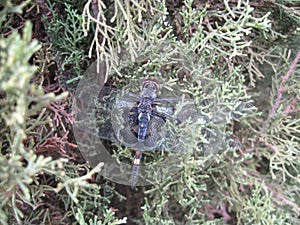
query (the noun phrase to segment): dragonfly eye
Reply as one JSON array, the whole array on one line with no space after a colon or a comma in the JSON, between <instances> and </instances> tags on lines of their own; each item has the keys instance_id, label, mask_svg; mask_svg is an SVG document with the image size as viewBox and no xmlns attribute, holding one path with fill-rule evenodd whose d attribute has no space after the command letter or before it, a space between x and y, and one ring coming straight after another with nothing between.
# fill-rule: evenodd
<instances>
[{"instance_id":1,"label":"dragonfly eye","mask_svg":"<svg viewBox=\"0 0 300 225\"><path fill-rule=\"evenodd\" d=\"M157 79L153 78L148 78L150 79L145 79L142 84L142 87L145 88L151 88L155 90L155 91L159 89L159 84Z\"/></svg>"}]
</instances>

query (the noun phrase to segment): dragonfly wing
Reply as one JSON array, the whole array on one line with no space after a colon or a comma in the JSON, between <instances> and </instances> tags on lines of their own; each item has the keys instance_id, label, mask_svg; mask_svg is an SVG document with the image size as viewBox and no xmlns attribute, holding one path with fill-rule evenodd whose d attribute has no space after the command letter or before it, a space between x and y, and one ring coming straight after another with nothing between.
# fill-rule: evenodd
<instances>
[{"instance_id":1,"label":"dragonfly wing","mask_svg":"<svg viewBox=\"0 0 300 225\"><path fill-rule=\"evenodd\" d=\"M164 134L165 121L163 118L155 116L154 117L153 115L148 128L148 134L146 138L143 143L143 146L144 150L149 151L153 151L158 149L162 143Z\"/></svg>"},{"instance_id":2,"label":"dragonfly wing","mask_svg":"<svg viewBox=\"0 0 300 225\"><path fill-rule=\"evenodd\" d=\"M138 142L138 139L132 128L130 127L129 122L129 117L130 109L129 109L124 110L123 108L123 114L121 115L113 115L114 122L115 121L119 120L119 122L113 124L114 129L117 139L125 146L129 147L133 149L138 149L144 151L152 151L157 150L160 145L162 141L162 130L165 123L165 122L162 118L156 117L152 117L151 121L150 121L145 140L142 143ZM119 125L114 127L114 125L118 125L117 124Z\"/></svg>"},{"instance_id":3,"label":"dragonfly wing","mask_svg":"<svg viewBox=\"0 0 300 225\"><path fill-rule=\"evenodd\" d=\"M125 146L132 148L138 143L137 138L132 130L134 127L130 124L131 122L129 117L132 112L132 109L136 107L137 106L138 98L136 95L126 91L122 91L117 95L115 100L112 106L111 119L111 123L115 134L117 139Z\"/></svg>"},{"instance_id":4,"label":"dragonfly wing","mask_svg":"<svg viewBox=\"0 0 300 225\"><path fill-rule=\"evenodd\" d=\"M123 113L120 112L113 115L112 116L113 120L114 119L113 127L118 140L125 146L132 148L133 148L137 145L138 141L137 137L136 136L133 132L131 126L130 128L129 119L129 115L131 108L124 108L120 109L122 112Z\"/></svg>"},{"instance_id":5,"label":"dragonfly wing","mask_svg":"<svg viewBox=\"0 0 300 225\"><path fill-rule=\"evenodd\" d=\"M129 92L125 92L119 89L111 87L108 87L104 86L99 93L99 101L100 103L109 105L112 109L113 104L115 104L119 107L122 107L127 105L130 107L133 107L134 103L138 101L139 97L137 94ZM132 105L128 105L129 104L130 104Z\"/></svg>"},{"instance_id":6,"label":"dragonfly wing","mask_svg":"<svg viewBox=\"0 0 300 225\"><path fill-rule=\"evenodd\" d=\"M133 93L127 92L126 93L121 90L115 88L109 87L104 86L99 93L98 97L98 101L96 104L96 112L95 110L96 118L96 125L98 132L99 137L106 140L115 141L120 140L120 135L118 136L119 129L116 129L116 127L124 127L127 120L120 120L119 116L120 112L124 113L134 106L136 101L138 100L138 95ZM127 129L123 130L123 132L128 132L128 126ZM130 142L130 137L125 138ZM130 147L132 145L125 145Z\"/></svg>"}]
</instances>

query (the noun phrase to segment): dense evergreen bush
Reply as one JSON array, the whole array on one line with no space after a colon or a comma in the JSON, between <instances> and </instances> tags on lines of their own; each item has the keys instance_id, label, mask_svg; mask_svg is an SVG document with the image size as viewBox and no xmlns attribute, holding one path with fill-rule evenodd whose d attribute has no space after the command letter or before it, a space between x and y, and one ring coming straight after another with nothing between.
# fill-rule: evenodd
<instances>
[{"instance_id":1,"label":"dense evergreen bush","mask_svg":"<svg viewBox=\"0 0 300 225\"><path fill-rule=\"evenodd\" d=\"M206 1L197 0L175 1L138 1L132 0L98 1L88 0L84 2L75 0L21 1L4 0L0 5L0 101L1 107L0 134L1 140L0 163L0 224L9 224L296 224L300 223L300 182L299 178L300 162L300 91L300 47L300 4L295 0L251 1L230 0ZM196 99L204 98L204 90L209 90L210 96L221 101L231 116L226 117L224 135L230 135L241 143L235 149L230 146L219 154L184 154L180 156L180 173L151 185L134 189L108 181L98 174L103 165L93 168L82 158L72 133L73 115L71 105L76 86L87 67L97 59L99 67L105 63L108 81L116 87L120 88L133 81L141 80L145 76L161 77L169 87L176 85ZM112 153L117 159L131 158L132 152L127 148L112 146ZM145 153L145 160L161 160L164 156L159 153ZM248 111L240 108L240 101L256 105ZM146 62L139 60L146 55L152 59ZM185 57L171 62L177 54ZM165 56L156 50L166 49ZM125 52L128 58L122 58Z\"/></svg>"}]
</instances>

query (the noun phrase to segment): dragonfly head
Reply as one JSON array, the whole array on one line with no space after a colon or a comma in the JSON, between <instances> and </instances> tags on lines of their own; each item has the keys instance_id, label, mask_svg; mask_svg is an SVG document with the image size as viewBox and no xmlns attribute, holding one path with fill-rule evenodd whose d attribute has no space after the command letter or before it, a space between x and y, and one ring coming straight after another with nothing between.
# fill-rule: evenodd
<instances>
[{"instance_id":1,"label":"dragonfly head","mask_svg":"<svg viewBox=\"0 0 300 225\"><path fill-rule=\"evenodd\" d=\"M158 79L157 79L153 77L145 79L144 79L142 83L143 90L144 89L148 89L146 88L153 89L156 91L159 89L159 83Z\"/></svg>"},{"instance_id":2,"label":"dragonfly head","mask_svg":"<svg viewBox=\"0 0 300 225\"><path fill-rule=\"evenodd\" d=\"M149 97L153 99L157 98L156 97L156 92L159 88L159 83L157 79L155 78L149 78L144 80L143 79L142 88L143 86L142 96L145 97Z\"/></svg>"}]
</instances>

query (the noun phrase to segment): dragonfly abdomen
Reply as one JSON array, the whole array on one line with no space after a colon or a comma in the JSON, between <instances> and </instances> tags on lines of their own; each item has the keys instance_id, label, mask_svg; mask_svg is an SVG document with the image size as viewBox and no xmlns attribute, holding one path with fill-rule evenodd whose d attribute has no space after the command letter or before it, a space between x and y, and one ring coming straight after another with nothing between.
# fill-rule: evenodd
<instances>
[{"instance_id":1,"label":"dragonfly abdomen","mask_svg":"<svg viewBox=\"0 0 300 225\"><path fill-rule=\"evenodd\" d=\"M139 120L138 124L139 128L138 126L138 141L140 142L145 140L146 138L147 132L149 125L150 120L151 118L149 114L147 113L140 113L138 117L138 122Z\"/></svg>"}]
</instances>

